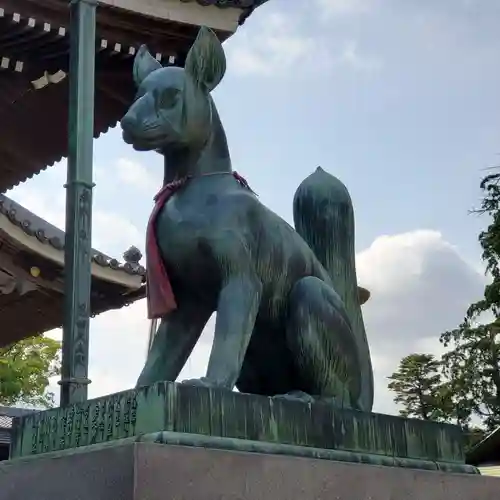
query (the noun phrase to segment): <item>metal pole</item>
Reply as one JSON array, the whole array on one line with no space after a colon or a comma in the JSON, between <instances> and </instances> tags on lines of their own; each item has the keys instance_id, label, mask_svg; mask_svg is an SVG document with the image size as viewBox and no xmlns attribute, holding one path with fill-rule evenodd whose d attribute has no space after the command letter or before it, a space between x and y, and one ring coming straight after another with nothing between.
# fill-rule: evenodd
<instances>
[{"instance_id":1,"label":"metal pole","mask_svg":"<svg viewBox=\"0 0 500 500\"><path fill-rule=\"evenodd\" d=\"M148 340L147 352L148 354L151 349L152 345L157 332L158 326L158 319L154 319L150 321L150 326Z\"/></svg>"},{"instance_id":2,"label":"metal pole","mask_svg":"<svg viewBox=\"0 0 500 500\"><path fill-rule=\"evenodd\" d=\"M69 124L66 208L65 271L65 292L62 361L62 369L60 402L63 406L87 400L88 384L89 321L90 311L91 261L92 188L94 113L96 0L70 0L70 60L69 83Z\"/></svg>"}]
</instances>

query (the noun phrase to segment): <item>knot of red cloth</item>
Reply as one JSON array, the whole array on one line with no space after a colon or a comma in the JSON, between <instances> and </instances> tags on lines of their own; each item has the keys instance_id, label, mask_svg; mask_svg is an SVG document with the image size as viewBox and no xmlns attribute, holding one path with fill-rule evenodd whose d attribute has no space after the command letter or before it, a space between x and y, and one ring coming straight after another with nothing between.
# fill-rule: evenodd
<instances>
[{"instance_id":1,"label":"knot of red cloth","mask_svg":"<svg viewBox=\"0 0 500 500\"><path fill-rule=\"evenodd\" d=\"M154 198L155 204L149 219L146 232L146 283L148 314L148 319L154 319L161 318L177 308L177 305L168 274L163 261L156 237L156 220L161 210L170 197L179 189L185 185L192 177L188 176L164 185ZM236 172L230 172L240 185L253 192L245 179ZM203 175L214 175L220 173L211 173ZM220 172L221 175L227 172Z\"/></svg>"}]
</instances>

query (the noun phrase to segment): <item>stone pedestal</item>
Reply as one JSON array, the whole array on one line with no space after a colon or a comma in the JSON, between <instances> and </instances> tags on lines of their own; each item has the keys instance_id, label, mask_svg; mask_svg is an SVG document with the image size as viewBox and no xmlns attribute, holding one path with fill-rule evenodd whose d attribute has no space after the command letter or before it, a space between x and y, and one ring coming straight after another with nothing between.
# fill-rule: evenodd
<instances>
[{"instance_id":1,"label":"stone pedestal","mask_svg":"<svg viewBox=\"0 0 500 500\"><path fill-rule=\"evenodd\" d=\"M327 401L308 403L167 383L110 395L80 404L28 415L14 421L13 460L0 465L0 500L167 500L172 499L209 500L213 499L272 500L495 500L500 497L500 480L478 476L476 468L465 464L462 431L455 426L337 408Z\"/></svg>"},{"instance_id":2,"label":"stone pedestal","mask_svg":"<svg viewBox=\"0 0 500 500\"><path fill-rule=\"evenodd\" d=\"M500 493L500 479L470 474L458 474L393 467L346 463L318 459L156 444L130 443L99 445L26 458L0 464L0 500L209 500L414 500L498 500Z\"/></svg>"},{"instance_id":3,"label":"stone pedestal","mask_svg":"<svg viewBox=\"0 0 500 500\"><path fill-rule=\"evenodd\" d=\"M454 472L476 472L474 468L465 465L462 431L456 426L337 408L329 402L306 403L232 392L227 390L192 387L169 383L160 383L152 386L110 395L80 404L33 414L14 420L13 459L126 440L152 441L166 445L186 445L240 451L287 455L390 466Z\"/></svg>"}]
</instances>

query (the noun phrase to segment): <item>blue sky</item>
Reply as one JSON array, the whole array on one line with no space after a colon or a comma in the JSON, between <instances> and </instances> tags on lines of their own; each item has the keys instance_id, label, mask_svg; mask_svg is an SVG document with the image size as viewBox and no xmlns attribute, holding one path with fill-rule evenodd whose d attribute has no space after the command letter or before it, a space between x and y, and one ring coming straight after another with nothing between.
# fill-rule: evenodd
<instances>
[{"instance_id":1,"label":"blue sky","mask_svg":"<svg viewBox=\"0 0 500 500\"><path fill-rule=\"evenodd\" d=\"M479 200L478 182L484 168L494 165L499 159L500 71L495 63L500 44L497 34L500 6L497 2L449 0L434 1L344 0L317 2L326 5L353 4L345 9L332 7L330 17L327 8L311 8L311 3L269 0L227 44L229 67L226 77L214 94L226 127L235 168L244 173L261 196L272 199L271 208L290 219L292 193L303 178L319 164L337 175L349 186L355 201L358 227L358 248L363 249L379 234L390 234L417 227L437 228L470 259L477 259L476 233L482 224L467 213ZM96 162L104 166L123 154L142 163L160 180L161 161L153 155L135 155L125 147L117 130L96 143Z\"/></svg>"},{"instance_id":2,"label":"blue sky","mask_svg":"<svg viewBox=\"0 0 500 500\"><path fill-rule=\"evenodd\" d=\"M234 168L245 177L264 203L290 222L294 189L319 165L341 179L349 188L355 205L359 282L372 290L372 298L365 307L365 319L374 359L377 387L376 410L391 412L395 409L385 388L385 377L392 372L401 356L415 350L439 351L438 334L458 324L468 303L478 296L484 282L476 234L487 222L467 212L480 202L479 180L487 168L500 162L500 72L499 1L481 0L269 0L225 45L229 70L214 96L227 132ZM136 153L123 143L117 129L95 142L96 181L94 219L94 247L118 256L132 244L142 247L144 230L155 192L162 186L161 158L153 153ZM134 383L144 359L137 349L145 349L147 327L142 303L129 309L104 315L92 322L92 373L94 395L126 388ZM11 196L60 226L63 222L65 162L11 192ZM201 375L210 346L210 325L184 373ZM130 364L125 371L112 360L117 354Z\"/></svg>"}]
</instances>

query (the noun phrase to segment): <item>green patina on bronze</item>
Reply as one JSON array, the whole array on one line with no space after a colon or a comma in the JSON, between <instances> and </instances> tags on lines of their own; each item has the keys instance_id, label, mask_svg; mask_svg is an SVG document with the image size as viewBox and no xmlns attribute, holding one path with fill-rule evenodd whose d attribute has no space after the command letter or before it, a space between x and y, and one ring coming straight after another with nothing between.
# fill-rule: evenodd
<instances>
[{"instance_id":1,"label":"green patina on bronze","mask_svg":"<svg viewBox=\"0 0 500 500\"><path fill-rule=\"evenodd\" d=\"M61 377L61 406L86 400L89 382L88 375L89 327L91 278L91 245L93 169L94 103L96 10L98 0L73 0L69 2L71 24L69 108L68 163L67 175L65 265L65 297Z\"/></svg>"},{"instance_id":2,"label":"green patina on bronze","mask_svg":"<svg viewBox=\"0 0 500 500\"><path fill-rule=\"evenodd\" d=\"M147 233L148 300L150 317L161 321L137 385L144 386L177 379L212 313L217 313L213 344L205 377L183 382L190 385L231 390L235 387L242 392L267 396L276 396L305 402L328 398L337 406L370 412L373 401L373 377L369 349L360 308L355 267L353 207L348 191L338 179L319 168L301 183L294 197L294 228L264 205L233 170L224 127L211 94L225 76L226 61L222 44L211 30L203 27L187 56L184 68L162 66L143 45L138 51L134 63L134 79L137 85L137 95L121 122L124 140L138 151L156 151L164 156L164 185L159 194Z\"/></svg>"},{"instance_id":3,"label":"green patina on bronze","mask_svg":"<svg viewBox=\"0 0 500 500\"><path fill-rule=\"evenodd\" d=\"M370 413L373 401L373 374L359 301L354 256L354 216L349 192L339 180L320 169L303 181L294 198L294 229L262 205L252 192L235 181L224 130L210 93L224 77L225 54L215 34L203 27L186 60L186 68L164 68L142 47L133 66L139 94L122 121L124 139L138 150L157 150L165 157L165 184L181 183L163 205L154 226L156 241L175 293L176 309L165 312L136 389L86 401L88 332L84 284L76 290L74 277L86 274L84 258L88 241L73 241L73 274L65 335L65 367L61 407L15 419L12 458L22 460L84 452L101 447L143 442L298 456L360 463L473 473L477 470L465 465L462 431L455 426ZM79 239L90 239L91 187L89 148L83 139L74 144L75 169L70 177L70 216L75 214L74 200L80 200L80 219L71 221L70 227L84 229ZM206 376L180 385L170 381L176 380L212 312L217 311L215 337ZM84 125L81 113L71 122ZM244 393L232 392L235 386Z\"/></svg>"},{"instance_id":4,"label":"green patina on bronze","mask_svg":"<svg viewBox=\"0 0 500 500\"><path fill-rule=\"evenodd\" d=\"M310 403L238 393L219 389L197 387L165 382L149 387L119 393L63 408L59 408L27 416L15 421L15 435L13 445L13 458L23 457L154 434L159 442L187 445L192 440L193 445L209 438L223 438L224 448L251 451L256 448L271 452L357 462L403 464L406 459L412 468L419 461L447 464L465 464L461 430L455 426L345 409L338 409L329 404L321 402ZM175 440L172 433L183 438Z\"/></svg>"}]
</instances>

